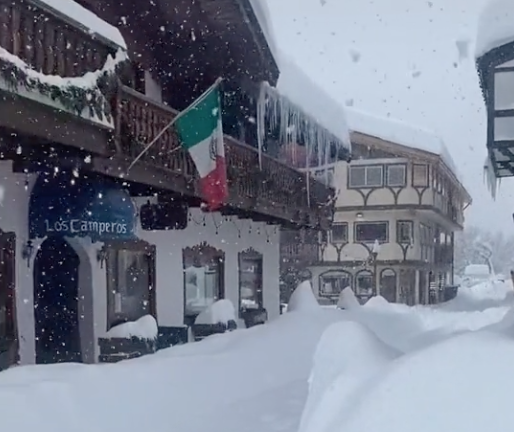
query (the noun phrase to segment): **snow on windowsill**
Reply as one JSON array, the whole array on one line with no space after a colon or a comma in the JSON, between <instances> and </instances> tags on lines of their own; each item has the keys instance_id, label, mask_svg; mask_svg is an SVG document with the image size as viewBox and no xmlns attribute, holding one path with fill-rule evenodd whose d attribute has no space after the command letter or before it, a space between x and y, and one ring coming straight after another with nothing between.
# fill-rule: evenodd
<instances>
[{"instance_id":1,"label":"snow on windowsill","mask_svg":"<svg viewBox=\"0 0 514 432\"><path fill-rule=\"evenodd\" d=\"M46 75L32 69L22 60L0 46L0 58L10 63L23 70L29 78L50 85L59 87L64 89L72 86L87 89L94 89L97 85L97 81L102 74L106 73L114 73L116 65L128 59L126 51L119 49L114 58L109 55L102 69L92 72L88 72L80 77L63 77L56 75ZM58 102L50 97L38 92L29 91L20 84L17 91L20 96L39 102L57 109L75 114ZM113 122L107 119L101 119L94 115L90 115L88 106L86 107L79 117L81 117L110 128L114 127ZM0 89L12 91L11 87L4 80L0 78Z\"/></svg>"},{"instance_id":2,"label":"snow on windowsill","mask_svg":"<svg viewBox=\"0 0 514 432\"><path fill-rule=\"evenodd\" d=\"M109 339L114 338L130 338L134 337L149 340L155 340L158 336L158 328L157 323L154 317L150 315L145 315L136 321L123 323L113 327L107 332L105 337Z\"/></svg>"},{"instance_id":3,"label":"snow on windowsill","mask_svg":"<svg viewBox=\"0 0 514 432\"><path fill-rule=\"evenodd\" d=\"M97 34L113 42L122 48L127 49L126 44L119 30L115 27L106 22L90 11L72 0L39 0L50 8L66 16L87 28L91 34Z\"/></svg>"},{"instance_id":4,"label":"snow on windowsill","mask_svg":"<svg viewBox=\"0 0 514 432\"><path fill-rule=\"evenodd\" d=\"M233 304L230 300L226 299L222 299L215 302L202 311L197 317L195 321L195 324L209 325L222 324L228 325L229 321L236 321L236 313L235 308Z\"/></svg>"},{"instance_id":5,"label":"snow on windowsill","mask_svg":"<svg viewBox=\"0 0 514 432\"><path fill-rule=\"evenodd\" d=\"M493 49L514 41L514 2L511 0L490 0L480 15L478 22L478 26L475 50L475 57L479 58Z\"/></svg>"}]
</instances>

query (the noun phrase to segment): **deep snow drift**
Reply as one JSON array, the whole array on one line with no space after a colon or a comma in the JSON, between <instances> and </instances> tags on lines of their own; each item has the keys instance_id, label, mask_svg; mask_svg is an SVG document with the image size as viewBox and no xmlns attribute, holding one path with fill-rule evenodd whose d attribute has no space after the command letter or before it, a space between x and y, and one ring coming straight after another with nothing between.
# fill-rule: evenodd
<instances>
[{"instance_id":1,"label":"deep snow drift","mask_svg":"<svg viewBox=\"0 0 514 432\"><path fill-rule=\"evenodd\" d=\"M3 429L19 432L142 432L168 432L173 429L182 432L387 432L419 432L474 431L502 432L514 429L514 414L509 410L514 344L509 332L513 327L511 285L475 287L471 293L461 293L452 303L443 307L411 307L389 304L379 297L362 306L354 304L347 310L321 308L312 304L307 284L303 284L292 311L265 325L210 337L201 342L161 351L154 355L113 365L67 365L18 367L0 374L0 415ZM489 297L490 307L483 307Z\"/></svg>"}]
</instances>

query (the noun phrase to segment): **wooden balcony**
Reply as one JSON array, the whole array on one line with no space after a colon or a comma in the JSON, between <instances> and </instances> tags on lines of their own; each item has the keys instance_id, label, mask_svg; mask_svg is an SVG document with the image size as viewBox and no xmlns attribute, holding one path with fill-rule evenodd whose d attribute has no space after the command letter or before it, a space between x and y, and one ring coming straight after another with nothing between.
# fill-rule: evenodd
<instances>
[{"instance_id":1,"label":"wooden balcony","mask_svg":"<svg viewBox=\"0 0 514 432\"><path fill-rule=\"evenodd\" d=\"M332 218L332 205L328 202L335 192L317 181L273 158L263 154L261 169L257 150L229 136L225 136L225 142L229 187L228 207L262 215L270 218L288 221L295 225L310 226L329 226ZM115 147L113 151L128 163L136 158L141 152L177 114L175 110L156 102L128 87L120 86L117 97L115 123ZM154 181L158 181L157 171L167 175L173 182L174 191L192 196L199 196L196 178L196 170L190 156L181 149L175 129L171 126L144 155L133 169L139 181L144 181L151 172Z\"/></svg>"},{"instance_id":2,"label":"wooden balcony","mask_svg":"<svg viewBox=\"0 0 514 432\"><path fill-rule=\"evenodd\" d=\"M28 96L30 92L37 93L38 88L28 88L22 84L12 86L6 85L6 72L10 66L4 62L0 67L0 125L8 133L16 132L18 145L21 140L36 151L30 150L39 166L47 157L50 150L43 154L41 144L52 144L52 153L55 144L73 155L91 154L93 163L85 167L107 175L115 176L194 199L199 197L194 164L188 154L181 150L175 130L170 128L128 173L128 166L153 138L173 119L177 112L165 105L154 101L129 87L120 84L103 92L112 123L108 124L93 121L75 112L54 106L51 93L60 89L50 87L48 101ZM304 226L329 227L334 207L329 202L335 191L281 162L264 154L261 168L257 150L226 135L225 140L230 195L225 212L265 221ZM120 47L94 33L38 0L0 0L0 46L26 63L29 68L46 76L53 75L70 78L101 70L109 55L114 55ZM21 159L14 151L8 157Z\"/></svg>"}]
</instances>

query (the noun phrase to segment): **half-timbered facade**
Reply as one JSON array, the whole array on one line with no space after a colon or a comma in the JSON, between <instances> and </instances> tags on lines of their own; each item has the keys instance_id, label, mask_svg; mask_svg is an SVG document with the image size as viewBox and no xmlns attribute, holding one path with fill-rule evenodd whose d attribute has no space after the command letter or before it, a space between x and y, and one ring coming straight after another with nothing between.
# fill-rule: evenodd
<instances>
[{"instance_id":1,"label":"half-timbered facade","mask_svg":"<svg viewBox=\"0 0 514 432\"><path fill-rule=\"evenodd\" d=\"M256 121L260 81L275 84L279 71L251 5L247 1L185 2L170 9L166 2L125 2L79 1L86 9L73 1L37 0L0 0L0 239L1 253L0 300L0 369L18 361L23 364L80 361L89 363L133 357L186 339L197 318L217 300L228 299L235 307L236 322L248 326L279 315L279 232L281 226L328 228L332 222L334 190L268 154L268 148L288 144L288 139ZM182 148L174 126L164 130L179 112L202 94L219 77L223 77L222 110L229 195L222 208L215 212L203 212L197 172L189 154ZM328 132L327 150L348 154L348 145ZM151 141L153 145L135 165L130 166ZM205 327L199 327L196 339L205 336ZM316 122L306 113L302 123Z\"/></svg>"},{"instance_id":2,"label":"half-timbered facade","mask_svg":"<svg viewBox=\"0 0 514 432\"><path fill-rule=\"evenodd\" d=\"M321 302L336 302L342 289L350 286L363 301L373 295L380 294L389 301L416 304L436 303L444 299L444 287L453 284L453 265L454 233L462 229L464 220L463 212L472 200L452 168L453 164L445 152L432 152L420 149L422 143L416 142L399 144L391 140L377 129L373 135L362 132L352 132L352 150L355 159L349 164L338 161L327 170L321 170L317 173L338 189L333 227L318 238L318 262L310 267L314 288ZM373 124L374 119L370 118L360 126Z\"/></svg>"}]
</instances>

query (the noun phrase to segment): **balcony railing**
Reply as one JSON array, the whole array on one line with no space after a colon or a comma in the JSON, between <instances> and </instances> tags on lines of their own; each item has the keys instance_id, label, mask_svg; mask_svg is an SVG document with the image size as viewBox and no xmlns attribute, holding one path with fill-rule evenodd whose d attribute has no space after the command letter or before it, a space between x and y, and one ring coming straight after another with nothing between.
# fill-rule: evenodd
<instances>
[{"instance_id":1,"label":"balcony railing","mask_svg":"<svg viewBox=\"0 0 514 432\"><path fill-rule=\"evenodd\" d=\"M259 163L259 154L257 150L229 136L225 136L225 148L229 186L229 206L251 210L296 223L314 225L320 223L325 226L330 223L332 213L329 201L334 191L315 180L279 161L266 155L262 156L262 168ZM119 86L115 110L115 138L116 146L113 150L132 161L162 130L177 115L176 111L126 86ZM184 181L184 192L198 195L199 191L195 189L196 170L189 154L181 149L176 130L172 127L167 130L141 158L141 162L148 166L163 169L181 177Z\"/></svg>"},{"instance_id":2,"label":"balcony railing","mask_svg":"<svg viewBox=\"0 0 514 432\"><path fill-rule=\"evenodd\" d=\"M56 11L52 10L43 2L36 0L0 0L0 46L27 63L33 69L47 75L57 75L65 77L77 77L102 68L108 55L116 52L116 48L107 41L89 33L88 29Z\"/></svg>"},{"instance_id":3,"label":"balcony railing","mask_svg":"<svg viewBox=\"0 0 514 432\"><path fill-rule=\"evenodd\" d=\"M90 32L87 28L48 6L40 0L0 0L0 46L23 61L32 69L47 75L56 75L64 77L78 77L102 68L109 54L114 55L118 48L114 43ZM334 190L283 163L264 154L260 165L257 150L226 135L225 142L229 187L228 209L242 209L247 214L259 213L266 216L264 220L274 219L289 221L296 225L327 227L331 222L333 205L329 202ZM39 136L48 141L87 150L102 157L113 156L117 160L130 163L177 114L174 110L141 94L129 87L119 85L116 93L104 94L112 106L114 133L109 129L95 136L97 126L81 123L72 135L73 124L66 124L66 131L56 138L54 131L63 129L60 124L50 125L51 116L43 128L22 120L15 124L6 120L1 126L19 129L21 133ZM190 156L182 150L175 130L171 128L162 135L142 158L138 169L141 176L159 173L162 187L191 196L199 196L196 179L196 170ZM112 166L104 170L115 170ZM12 109L13 113L22 109Z\"/></svg>"}]
</instances>

